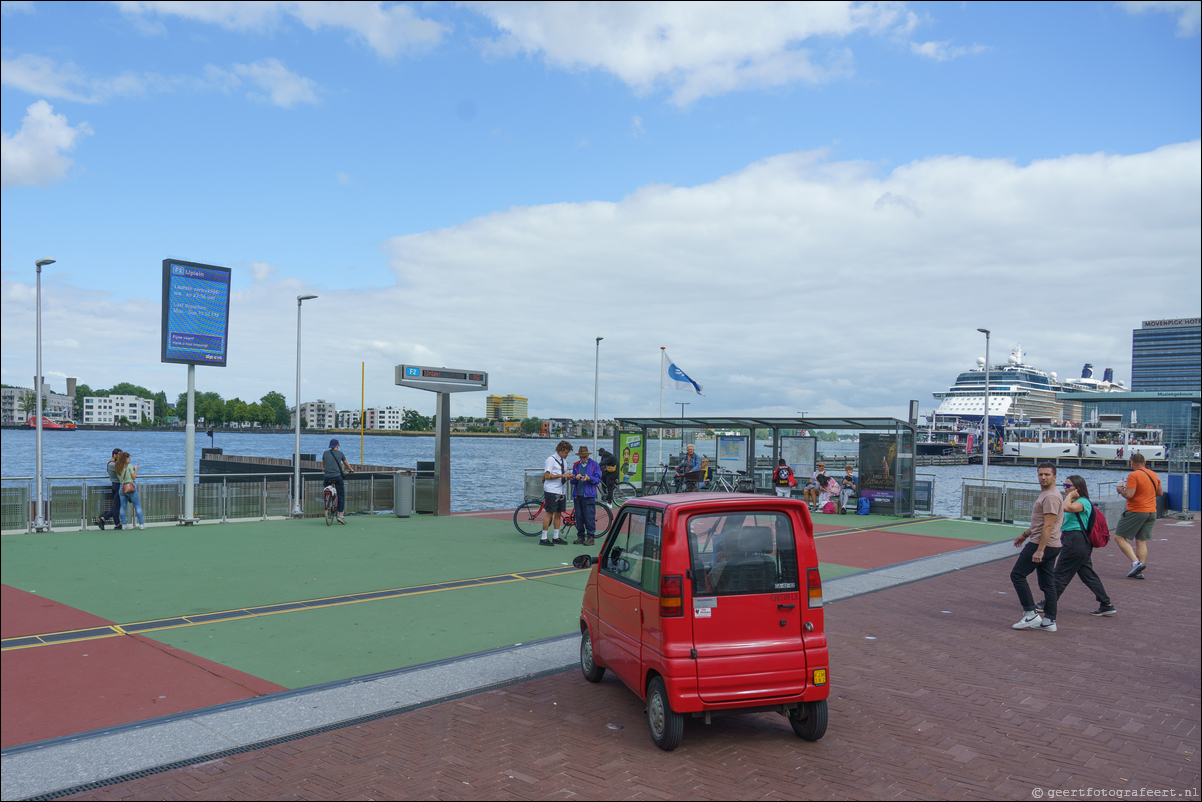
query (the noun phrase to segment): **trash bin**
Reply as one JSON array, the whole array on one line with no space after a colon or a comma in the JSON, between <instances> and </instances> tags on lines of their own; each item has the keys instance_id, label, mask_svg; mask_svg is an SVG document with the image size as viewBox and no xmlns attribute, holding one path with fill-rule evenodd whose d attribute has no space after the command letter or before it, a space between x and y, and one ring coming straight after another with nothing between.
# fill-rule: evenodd
<instances>
[{"instance_id":1,"label":"trash bin","mask_svg":"<svg viewBox=\"0 0 1202 802\"><path fill-rule=\"evenodd\" d=\"M393 486L394 490L393 511L396 517L406 518L410 516L414 509L414 473L406 469L396 471Z\"/></svg>"},{"instance_id":2,"label":"trash bin","mask_svg":"<svg viewBox=\"0 0 1202 802\"><path fill-rule=\"evenodd\" d=\"M414 510L419 513L434 514L437 510L437 479L435 473L435 461L417 461L414 485Z\"/></svg>"}]
</instances>

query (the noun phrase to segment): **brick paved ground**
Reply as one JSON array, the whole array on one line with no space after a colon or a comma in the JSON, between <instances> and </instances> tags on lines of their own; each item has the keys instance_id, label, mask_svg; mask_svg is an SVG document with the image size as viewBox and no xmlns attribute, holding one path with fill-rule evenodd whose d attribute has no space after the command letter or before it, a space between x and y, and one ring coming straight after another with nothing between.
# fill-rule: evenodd
<instances>
[{"instance_id":1,"label":"brick paved ground","mask_svg":"<svg viewBox=\"0 0 1202 802\"><path fill-rule=\"evenodd\" d=\"M1124 580L1126 565L1112 545L1094 557L1120 615L1107 620L1088 617L1094 599L1076 582L1062 596L1058 634L1011 630L1020 613L1008 580L1009 562L995 563L842 602L827 608L833 692L827 738L812 744L796 739L784 719L774 715L715 717L712 725L689 722L681 748L663 754L648 739L640 701L614 680L590 686L575 671L226 759L144 778L80 797L95 799L171 799L600 798L607 799L908 798L1033 798L1032 789L1161 789L1198 795L1200 734L1199 528L1169 528L1161 521L1153 547L1147 581Z\"/></svg>"}]
</instances>

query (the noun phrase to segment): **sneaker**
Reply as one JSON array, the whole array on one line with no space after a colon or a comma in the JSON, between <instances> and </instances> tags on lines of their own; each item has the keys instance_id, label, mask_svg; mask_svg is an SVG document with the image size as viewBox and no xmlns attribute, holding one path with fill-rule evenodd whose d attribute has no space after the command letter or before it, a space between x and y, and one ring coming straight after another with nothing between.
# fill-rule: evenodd
<instances>
[{"instance_id":1,"label":"sneaker","mask_svg":"<svg viewBox=\"0 0 1202 802\"><path fill-rule=\"evenodd\" d=\"M1036 611L1030 611L1025 613L1023 618L1011 627L1015 629L1022 629L1035 628L1039 627L1042 622L1042 618Z\"/></svg>"},{"instance_id":2,"label":"sneaker","mask_svg":"<svg viewBox=\"0 0 1202 802\"><path fill-rule=\"evenodd\" d=\"M1138 560L1127 575L1127 578L1142 578L1142 572L1148 567L1143 563Z\"/></svg>"},{"instance_id":3,"label":"sneaker","mask_svg":"<svg viewBox=\"0 0 1202 802\"><path fill-rule=\"evenodd\" d=\"M145 524L141 522L137 524L137 529L142 530L146 529L145 528Z\"/></svg>"},{"instance_id":4,"label":"sneaker","mask_svg":"<svg viewBox=\"0 0 1202 802\"><path fill-rule=\"evenodd\" d=\"M552 546L554 545L551 540L547 539L540 539L539 545L548 546Z\"/></svg>"},{"instance_id":5,"label":"sneaker","mask_svg":"<svg viewBox=\"0 0 1202 802\"><path fill-rule=\"evenodd\" d=\"M1097 617L1103 617L1101 616L1110 617L1116 615L1118 610L1112 605L1100 605L1099 608L1091 612L1090 615Z\"/></svg>"},{"instance_id":6,"label":"sneaker","mask_svg":"<svg viewBox=\"0 0 1202 802\"><path fill-rule=\"evenodd\" d=\"M104 518L100 517L96 518L96 523L101 531L105 531L105 525Z\"/></svg>"},{"instance_id":7,"label":"sneaker","mask_svg":"<svg viewBox=\"0 0 1202 802\"><path fill-rule=\"evenodd\" d=\"M568 545L567 541L561 538L554 538L551 542L555 545Z\"/></svg>"},{"instance_id":8,"label":"sneaker","mask_svg":"<svg viewBox=\"0 0 1202 802\"><path fill-rule=\"evenodd\" d=\"M1053 620L1047 619L1043 619L1039 625L1034 625L1030 627L1033 630L1048 632L1053 632L1057 631L1057 623Z\"/></svg>"},{"instance_id":9,"label":"sneaker","mask_svg":"<svg viewBox=\"0 0 1202 802\"><path fill-rule=\"evenodd\" d=\"M337 521L341 524L345 525L347 522L345 518L341 515L337 516Z\"/></svg>"},{"instance_id":10,"label":"sneaker","mask_svg":"<svg viewBox=\"0 0 1202 802\"><path fill-rule=\"evenodd\" d=\"M1045 604L1041 601L1036 603L1036 612L1041 616L1043 616L1045 608Z\"/></svg>"}]
</instances>

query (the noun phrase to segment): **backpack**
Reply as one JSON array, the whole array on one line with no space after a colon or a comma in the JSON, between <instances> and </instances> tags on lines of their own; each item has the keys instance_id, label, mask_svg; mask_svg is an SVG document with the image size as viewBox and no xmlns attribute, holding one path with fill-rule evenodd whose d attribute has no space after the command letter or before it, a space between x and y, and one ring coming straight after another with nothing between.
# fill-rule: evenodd
<instances>
[{"instance_id":1,"label":"backpack","mask_svg":"<svg viewBox=\"0 0 1202 802\"><path fill-rule=\"evenodd\" d=\"M866 498L860 498L858 501L856 513L860 515L869 515L870 500Z\"/></svg>"},{"instance_id":2,"label":"backpack","mask_svg":"<svg viewBox=\"0 0 1202 802\"><path fill-rule=\"evenodd\" d=\"M832 501L827 501L822 510L823 514L836 514L836 504Z\"/></svg>"},{"instance_id":3,"label":"backpack","mask_svg":"<svg viewBox=\"0 0 1202 802\"><path fill-rule=\"evenodd\" d=\"M1091 548L1102 548L1109 544L1110 536L1110 530L1104 514L1091 503L1091 513L1087 524L1082 523L1080 513L1074 513L1086 536Z\"/></svg>"}]
</instances>

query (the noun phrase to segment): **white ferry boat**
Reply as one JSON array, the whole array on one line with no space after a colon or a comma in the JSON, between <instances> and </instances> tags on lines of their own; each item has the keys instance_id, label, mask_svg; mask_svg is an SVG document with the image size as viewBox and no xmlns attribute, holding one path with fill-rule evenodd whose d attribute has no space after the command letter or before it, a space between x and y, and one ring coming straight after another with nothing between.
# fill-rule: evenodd
<instances>
[{"instance_id":1,"label":"white ferry boat","mask_svg":"<svg viewBox=\"0 0 1202 802\"><path fill-rule=\"evenodd\" d=\"M1021 424L1006 426L1002 450L1002 455L1046 459L1058 457L1077 457L1081 455L1080 436L1080 429L1073 425L1054 421L1050 418L1036 418Z\"/></svg>"},{"instance_id":2,"label":"white ferry boat","mask_svg":"<svg viewBox=\"0 0 1202 802\"><path fill-rule=\"evenodd\" d=\"M1096 422L1083 423L1081 457L1123 460L1129 460L1131 456L1137 453L1142 454L1146 460L1162 460L1166 458L1166 451L1162 441L1163 433L1161 429L1152 427L1122 426L1122 414L1101 414Z\"/></svg>"},{"instance_id":3,"label":"white ferry boat","mask_svg":"<svg viewBox=\"0 0 1202 802\"><path fill-rule=\"evenodd\" d=\"M1086 363L1080 379L1060 381L1055 373L1048 373L1023 362L1024 353L1020 342L1012 351L1006 364L991 366L989 380L989 416L993 425L997 425L994 419L1013 420L1044 418L1059 421L1080 421L1080 406L1074 403L1062 404L1056 397L1057 393L1075 392L1088 393L1124 391L1123 382L1113 383L1111 369L1107 368L1103 380L1094 380L1092 366ZM978 358L976 368L960 374L947 392L932 394L942 401L936 411L936 420L980 420L985 413L985 358Z\"/></svg>"}]
</instances>

